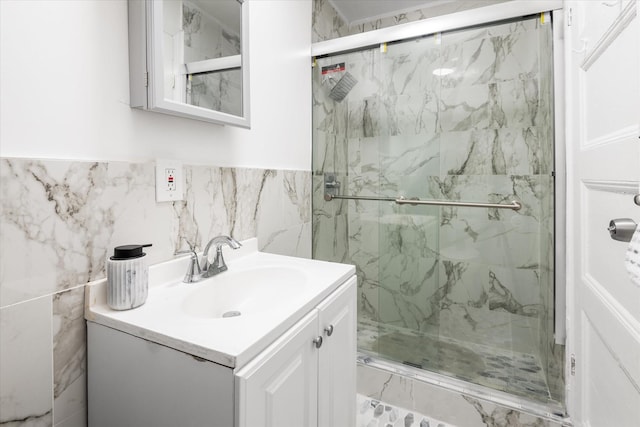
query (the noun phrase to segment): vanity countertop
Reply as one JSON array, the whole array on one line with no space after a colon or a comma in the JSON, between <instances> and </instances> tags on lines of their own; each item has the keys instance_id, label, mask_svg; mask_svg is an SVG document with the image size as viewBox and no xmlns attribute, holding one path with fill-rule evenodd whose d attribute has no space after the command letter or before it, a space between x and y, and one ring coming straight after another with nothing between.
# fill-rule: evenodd
<instances>
[{"instance_id":1,"label":"vanity countertop","mask_svg":"<svg viewBox=\"0 0 640 427\"><path fill-rule=\"evenodd\" d=\"M232 368L240 368L259 353L355 273L355 266L272 254L257 251L257 239L248 239L239 250L223 249L228 271L196 283L183 283L182 279L187 269L188 256L151 266L149 270L149 291L146 303L137 308L123 311L112 310L106 303L107 279L89 283L85 290L85 318L90 321ZM253 300L245 312L239 307L242 314L235 317L209 317L184 308L193 305L206 307L206 297L198 302L199 295L216 295L215 286L224 281L233 285L226 288L233 289L235 278L247 280L248 277L258 279L250 292ZM276 287L279 292L266 289L273 277L277 277L278 271L283 271L283 276L288 276L289 287Z\"/></svg>"}]
</instances>

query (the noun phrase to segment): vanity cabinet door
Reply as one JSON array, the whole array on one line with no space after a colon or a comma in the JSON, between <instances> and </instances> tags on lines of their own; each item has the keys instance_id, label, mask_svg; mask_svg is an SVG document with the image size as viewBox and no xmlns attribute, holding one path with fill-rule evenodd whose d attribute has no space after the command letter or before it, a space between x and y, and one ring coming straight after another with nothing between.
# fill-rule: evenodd
<instances>
[{"instance_id":1,"label":"vanity cabinet door","mask_svg":"<svg viewBox=\"0 0 640 427\"><path fill-rule=\"evenodd\" d=\"M356 318L356 280L355 275L318 306L320 333L323 338L323 344L319 350L318 425L322 427L352 426L356 425Z\"/></svg>"},{"instance_id":2,"label":"vanity cabinet door","mask_svg":"<svg viewBox=\"0 0 640 427\"><path fill-rule=\"evenodd\" d=\"M87 321L88 425L94 427L227 427L233 425L234 413L234 379L232 369L150 341L93 322Z\"/></svg>"},{"instance_id":3,"label":"vanity cabinet door","mask_svg":"<svg viewBox=\"0 0 640 427\"><path fill-rule=\"evenodd\" d=\"M236 373L237 404L236 409L236 426L241 427L281 426L310 427L317 426L318 355L319 351L314 342L319 328L317 310L313 311L299 322L250 363Z\"/></svg>"}]
</instances>

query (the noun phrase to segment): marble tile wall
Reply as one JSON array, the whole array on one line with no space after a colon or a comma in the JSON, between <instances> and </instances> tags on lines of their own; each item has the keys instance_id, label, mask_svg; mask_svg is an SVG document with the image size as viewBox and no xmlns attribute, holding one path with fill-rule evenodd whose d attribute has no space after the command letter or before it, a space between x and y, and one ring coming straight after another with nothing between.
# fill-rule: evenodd
<instances>
[{"instance_id":1,"label":"marble tile wall","mask_svg":"<svg viewBox=\"0 0 640 427\"><path fill-rule=\"evenodd\" d=\"M319 67L342 62L358 82L341 103L330 100L319 71L314 72L313 155L314 257L355 263L359 277L359 318L466 341L488 344L501 349L534 355L545 366L553 338L553 176L553 139L551 61L539 52L550 53L550 28L531 18L523 21L447 33L439 40L432 36L390 45L384 55L377 49L319 59ZM341 194L454 200L487 201L494 203L523 202L521 211L468 208L399 206L389 202L353 201L323 201L322 179L326 172L337 174ZM447 68L452 72L441 77L433 71Z\"/></svg>"},{"instance_id":2,"label":"marble tile wall","mask_svg":"<svg viewBox=\"0 0 640 427\"><path fill-rule=\"evenodd\" d=\"M185 200L171 203L155 203L153 163L95 162L43 160L3 158L0 162L0 357L0 425L51 426L86 426L86 359L83 311L84 283L105 277L105 261L114 246L131 243L153 243L146 251L151 264L171 259L176 250L186 248L185 239L196 243L201 250L208 239L219 234L229 234L240 240L258 236L260 250L287 255L311 257L311 176L310 172L193 166L185 166Z\"/></svg>"}]
</instances>

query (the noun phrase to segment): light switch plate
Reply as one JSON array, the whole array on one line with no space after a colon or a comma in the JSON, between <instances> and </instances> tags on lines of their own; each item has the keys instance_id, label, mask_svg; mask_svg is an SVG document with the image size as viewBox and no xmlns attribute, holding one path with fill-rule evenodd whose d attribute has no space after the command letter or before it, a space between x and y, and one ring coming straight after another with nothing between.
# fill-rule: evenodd
<instances>
[{"instance_id":1,"label":"light switch plate","mask_svg":"<svg viewBox=\"0 0 640 427\"><path fill-rule=\"evenodd\" d=\"M169 160L157 159L155 175L156 179L156 201L159 202L176 201L184 199L183 184L184 180L182 163L175 160Z\"/></svg>"}]
</instances>

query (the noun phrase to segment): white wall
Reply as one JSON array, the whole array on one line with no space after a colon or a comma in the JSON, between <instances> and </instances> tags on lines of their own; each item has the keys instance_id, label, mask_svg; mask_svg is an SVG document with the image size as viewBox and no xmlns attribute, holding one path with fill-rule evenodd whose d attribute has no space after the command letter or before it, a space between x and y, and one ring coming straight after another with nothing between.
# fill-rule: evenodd
<instances>
[{"instance_id":1,"label":"white wall","mask_svg":"<svg viewBox=\"0 0 640 427\"><path fill-rule=\"evenodd\" d=\"M129 105L127 19L127 4L125 0L42 1L0 0L0 76L0 155L4 157L99 160L143 161L158 158L178 158L189 164L282 169L311 170L311 71L310 67L311 21L311 0L250 0L251 38L251 107L252 129L246 130L131 109Z\"/></svg>"}]
</instances>

